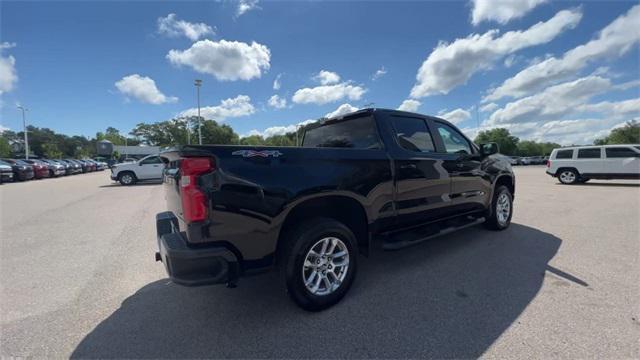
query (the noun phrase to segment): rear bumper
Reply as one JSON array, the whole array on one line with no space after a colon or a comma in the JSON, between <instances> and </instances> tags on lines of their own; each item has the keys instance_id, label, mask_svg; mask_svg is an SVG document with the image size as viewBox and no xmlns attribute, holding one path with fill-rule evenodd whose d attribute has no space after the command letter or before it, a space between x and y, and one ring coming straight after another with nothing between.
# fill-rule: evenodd
<instances>
[{"instance_id":1,"label":"rear bumper","mask_svg":"<svg viewBox=\"0 0 640 360\"><path fill-rule=\"evenodd\" d=\"M183 234L178 231L178 219L170 212L164 212L156 215L157 238L159 250L156 256L156 261L162 261L170 278L174 283L186 286L196 286L225 283L232 283L236 281L239 275L239 265L238 260L234 253L224 247L212 245L206 246L194 246L188 244Z\"/></svg>"},{"instance_id":2,"label":"rear bumper","mask_svg":"<svg viewBox=\"0 0 640 360\"><path fill-rule=\"evenodd\" d=\"M556 176L555 173L551 172L548 170L544 171L550 176L554 177Z\"/></svg>"}]
</instances>

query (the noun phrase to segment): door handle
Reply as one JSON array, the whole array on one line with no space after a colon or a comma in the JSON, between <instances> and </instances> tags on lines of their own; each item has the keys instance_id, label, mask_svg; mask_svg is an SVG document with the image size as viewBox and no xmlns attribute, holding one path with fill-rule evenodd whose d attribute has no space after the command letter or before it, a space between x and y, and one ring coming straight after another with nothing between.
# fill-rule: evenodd
<instances>
[{"instance_id":1,"label":"door handle","mask_svg":"<svg viewBox=\"0 0 640 360\"><path fill-rule=\"evenodd\" d=\"M400 166L400 169L415 169L418 167L414 164L405 164Z\"/></svg>"}]
</instances>

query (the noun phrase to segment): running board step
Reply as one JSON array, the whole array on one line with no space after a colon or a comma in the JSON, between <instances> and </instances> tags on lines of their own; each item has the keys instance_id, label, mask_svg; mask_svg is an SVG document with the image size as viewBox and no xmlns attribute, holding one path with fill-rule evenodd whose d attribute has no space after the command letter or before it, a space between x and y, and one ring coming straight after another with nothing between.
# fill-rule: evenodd
<instances>
[{"instance_id":1,"label":"running board step","mask_svg":"<svg viewBox=\"0 0 640 360\"><path fill-rule=\"evenodd\" d=\"M477 225L486 221L484 217L469 220L463 224L456 226L449 226L435 232L432 231L429 235L413 237L406 233L391 237L387 240L383 241L382 246L383 250L396 250L417 244L430 239L449 234L458 230Z\"/></svg>"}]
</instances>

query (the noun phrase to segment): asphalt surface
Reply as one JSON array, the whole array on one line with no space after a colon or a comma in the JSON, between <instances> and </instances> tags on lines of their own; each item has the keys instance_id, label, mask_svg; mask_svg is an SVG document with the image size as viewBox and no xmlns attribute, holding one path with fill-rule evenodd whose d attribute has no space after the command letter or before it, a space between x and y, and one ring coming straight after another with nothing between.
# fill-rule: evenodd
<instances>
[{"instance_id":1,"label":"asphalt surface","mask_svg":"<svg viewBox=\"0 0 640 360\"><path fill-rule=\"evenodd\" d=\"M154 216L165 208L162 187L154 184L128 187L114 186L104 172L0 186L0 283L0 357L156 358L161 357L198 358L334 358L338 357L437 358L640 358L640 182L594 181L584 185L564 186L544 174L544 167L516 167L517 181L515 212L512 226L504 232L492 232L477 226L397 252L376 251L368 258L361 258L358 276L349 294L339 305L320 313L305 313L288 300L277 272L245 279L233 290L220 286L185 288L169 283L161 264L153 261L156 248Z\"/></svg>"}]
</instances>

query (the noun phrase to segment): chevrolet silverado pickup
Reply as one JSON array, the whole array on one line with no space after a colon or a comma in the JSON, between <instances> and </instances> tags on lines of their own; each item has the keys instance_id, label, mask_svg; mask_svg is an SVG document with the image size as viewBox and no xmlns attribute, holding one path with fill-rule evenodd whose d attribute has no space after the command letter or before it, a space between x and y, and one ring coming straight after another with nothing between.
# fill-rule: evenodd
<instances>
[{"instance_id":1,"label":"chevrolet silverado pickup","mask_svg":"<svg viewBox=\"0 0 640 360\"><path fill-rule=\"evenodd\" d=\"M386 250L396 250L463 228L483 223L490 229L503 230L511 224L516 179L508 162L501 156L495 143L476 145L452 124L439 118L401 111L381 109L365 109L335 118L321 120L304 128L300 147L280 147L207 145L178 147L159 154L165 165L163 176L168 211L156 215L158 250L155 260L162 261L171 280L186 287L222 283L233 288L241 277L278 267L288 294L303 309L315 311L330 307L344 297L356 276L358 254L367 255L374 245Z\"/></svg>"}]
</instances>

